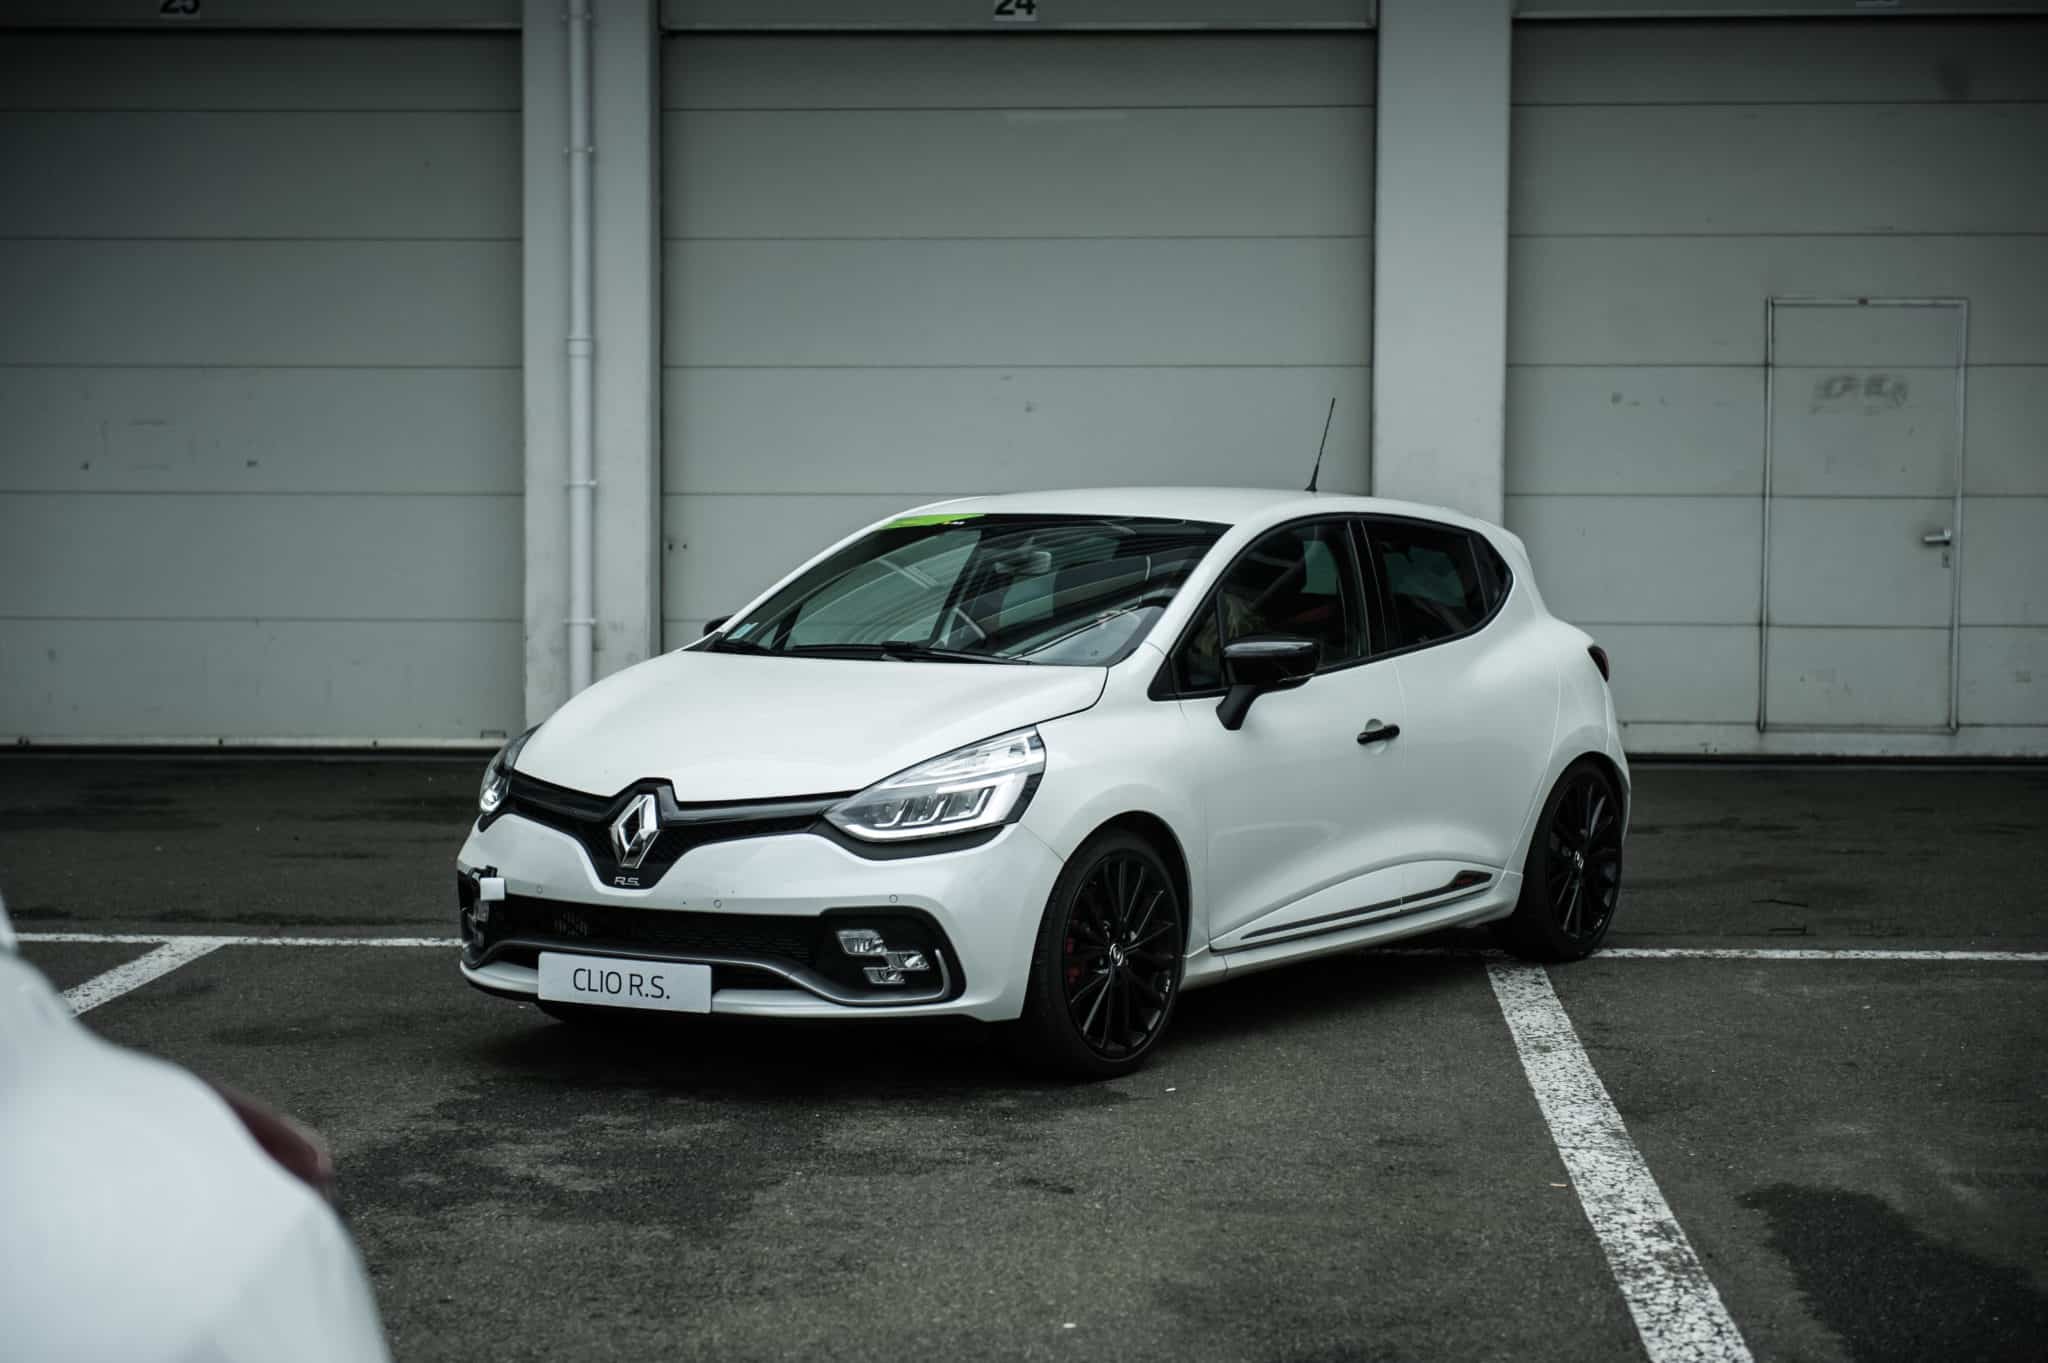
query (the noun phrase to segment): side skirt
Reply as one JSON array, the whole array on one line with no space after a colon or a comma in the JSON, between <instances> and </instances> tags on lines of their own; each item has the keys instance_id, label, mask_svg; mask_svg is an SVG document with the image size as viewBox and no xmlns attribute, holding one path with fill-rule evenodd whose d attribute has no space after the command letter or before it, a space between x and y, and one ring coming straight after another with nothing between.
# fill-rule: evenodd
<instances>
[{"instance_id":1,"label":"side skirt","mask_svg":"<svg viewBox=\"0 0 2048 1363\"><path fill-rule=\"evenodd\" d=\"M1288 963L1378 945L1447 928L1492 920L1510 911L1520 893L1521 875L1515 872L1456 900L1422 905L1413 910L1362 924L1340 925L1335 931L1211 955L1220 970L1206 974L1200 983L1208 984ZM1182 988L1197 987L1191 979Z\"/></svg>"},{"instance_id":2,"label":"side skirt","mask_svg":"<svg viewBox=\"0 0 2048 1363\"><path fill-rule=\"evenodd\" d=\"M1459 870L1444 883L1433 888L1376 903L1254 929L1241 942L1219 949L1229 953L1348 930L1363 924L1415 914L1480 895L1495 878L1489 873L1473 870Z\"/></svg>"}]
</instances>

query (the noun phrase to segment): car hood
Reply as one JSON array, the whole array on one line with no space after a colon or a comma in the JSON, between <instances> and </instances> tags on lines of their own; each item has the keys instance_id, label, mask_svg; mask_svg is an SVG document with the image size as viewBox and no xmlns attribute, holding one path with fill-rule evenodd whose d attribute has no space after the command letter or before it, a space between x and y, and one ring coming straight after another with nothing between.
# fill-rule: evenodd
<instances>
[{"instance_id":1,"label":"car hood","mask_svg":"<svg viewBox=\"0 0 2048 1363\"><path fill-rule=\"evenodd\" d=\"M570 700L534 734L515 762L519 772L571 789L608 796L643 778L667 779L680 802L735 801L855 791L924 760L987 737L1089 708L1101 697L1106 668L780 657L688 651L668 653L615 674Z\"/></svg>"}]
</instances>

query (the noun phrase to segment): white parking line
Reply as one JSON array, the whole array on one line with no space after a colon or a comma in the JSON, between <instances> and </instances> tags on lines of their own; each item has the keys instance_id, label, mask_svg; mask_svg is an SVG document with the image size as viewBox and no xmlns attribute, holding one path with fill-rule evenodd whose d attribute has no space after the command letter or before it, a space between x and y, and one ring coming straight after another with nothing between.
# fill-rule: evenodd
<instances>
[{"instance_id":1,"label":"white parking line","mask_svg":"<svg viewBox=\"0 0 2048 1363\"><path fill-rule=\"evenodd\" d=\"M1591 959L1768 960L1810 961L1834 960L1869 961L2048 962L2048 952L1966 950L1781 948L1603 948Z\"/></svg>"},{"instance_id":2,"label":"white parking line","mask_svg":"<svg viewBox=\"0 0 2048 1363\"><path fill-rule=\"evenodd\" d=\"M81 1014L122 995L216 949L221 944L217 938L189 937L163 943L142 956L66 990L63 997L75 1015Z\"/></svg>"},{"instance_id":3,"label":"white parking line","mask_svg":"<svg viewBox=\"0 0 2048 1363\"><path fill-rule=\"evenodd\" d=\"M1629 1135L1605 1087L1594 1070L1542 966L1490 960L1488 976L1510 1028L1528 1078L1577 1195L1599 1241L1652 1363L1750 1363L1749 1350Z\"/></svg>"},{"instance_id":4,"label":"white parking line","mask_svg":"<svg viewBox=\"0 0 2048 1363\"><path fill-rule=\"evenodd\" d=\"M341 937L237 936L162 934L109 934L58 932L18 933L21 942L128 944L176 943L207 943L207 950L227 946L432 948L455 948L460 946L460 939L428 937Z\"/></svg>"}]
</instances>

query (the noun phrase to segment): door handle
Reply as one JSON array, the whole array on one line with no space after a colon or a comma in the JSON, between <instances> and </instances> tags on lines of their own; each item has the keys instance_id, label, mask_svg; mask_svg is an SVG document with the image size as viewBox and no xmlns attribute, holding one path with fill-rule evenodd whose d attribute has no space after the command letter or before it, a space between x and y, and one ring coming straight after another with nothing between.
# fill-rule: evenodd
<instances>
[{"instance_id":1,"label":"door handle","mask_svg":"<svg viewBox=\"0 0 2048 1363\"><path fill-rule=\"evenodd\" d=\"M1361 745L1390 740L1398 737L1401 731L1399 725L1389 725L1381 726L1374 722L1357 735L1357 742Z\"/></svg>"},{"instance_id":2,"label":"door handle","mask_svg":"<svg viewBox=\"0 0 2048 1363\"><path fill-rule=\"evenodd\" d=\"M1944 528L1937 531L1926 533L1921 536L1921 544L1929 546L1947 546L1953 543L1953 528Z\"/></svg>"}]
</instances>

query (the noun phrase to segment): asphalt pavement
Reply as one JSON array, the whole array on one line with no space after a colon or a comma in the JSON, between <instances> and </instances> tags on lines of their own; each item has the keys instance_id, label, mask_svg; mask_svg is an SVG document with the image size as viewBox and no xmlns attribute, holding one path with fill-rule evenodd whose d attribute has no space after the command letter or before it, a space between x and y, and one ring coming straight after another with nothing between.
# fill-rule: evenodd
<instances>
[{"instance_id":1,"label":"asphalt pavement","mask_svg":"<svg viewBox=\"0 0 2048 1363\"><path fill-rule=\"evenodd\" d=\"M1191 993L1153 1066L1121 1082L1064 1086L1018 1075L977 1026L867 1023L824 1027L695 1021L587 1033L465 988L443 948L224 946L92 1010L95 1030L266 1097L325 1132L399 1359L606 1358L1643 1359L1646 1348L1490 986L1481 935L1458 934L1440 955L1350 955ZM2048 1326L2048 962L1828 957L1846 950L2043 952L2048 938L2038 867L2048 843L2048 769L1678 767L1641 766L1616 947L1753 953L1610 956L1548 972L1585 1052L1751 1357L1800 1360L2041 1359ZM358 937L452 936L452 856L471 814L479 761L24 756L0 757L0 886L23 933ZM29 941L26 954L66 989L137 958L149 944Z\"/></svg>"}]
</instances>

